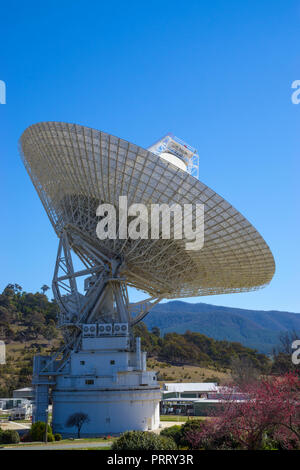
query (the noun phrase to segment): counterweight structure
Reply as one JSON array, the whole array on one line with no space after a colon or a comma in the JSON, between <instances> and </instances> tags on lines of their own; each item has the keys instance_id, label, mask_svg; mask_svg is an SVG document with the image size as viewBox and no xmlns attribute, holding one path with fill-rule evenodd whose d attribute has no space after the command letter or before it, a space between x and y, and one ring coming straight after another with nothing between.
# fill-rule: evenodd
<instances>
[{"instance_id":1,"label":"counterweight structure","mask_svg":"<svg viewBox=\"0 0 300 470\"><path fill-rule=\"evenodd\" d=\"M141 351L140 338L133 338L132 327L145 317L154 304L163 299L248 291L262 287L271 281L275 267L273 257L266 243L253 226L235 209L221 197L197 179L199 172L198 154L193 148L170 134L163 138L147 150L103 132L74 124L47 122L31 126L23 133L20 143L24 163L59 239L59 244L53 279L53 292L60 309L59 322L65 341L63 348L51 357L35 357L33 382L36 392L34 420L45 420L49 397L49 386L52 390L54 431L67 435L76 431L65 426L70 415L83 411L89 418L82 428L82 435L98 435L104 433L116 433L131 429L156 429L159 424L159 407L160 393L155 373L146 371L146 354ZM141 203L148 207L152 204L203 204L205 208L204 247L198 251L189 251L184 247L187 240L174 238L142 239L120 238L99 240L96 234L97 219L96 212L99 204L111 204L118 209L119 197L127 196L128 204ZM131 304L128 297L128 285L141 290L149 295L145 301ZM72 252L82 261L83 269L74 269ZM77 286L80 279L84 279L84 293L80 292ZM171 234L176 230L173 224Z\"/></svg>"}]
</instances>

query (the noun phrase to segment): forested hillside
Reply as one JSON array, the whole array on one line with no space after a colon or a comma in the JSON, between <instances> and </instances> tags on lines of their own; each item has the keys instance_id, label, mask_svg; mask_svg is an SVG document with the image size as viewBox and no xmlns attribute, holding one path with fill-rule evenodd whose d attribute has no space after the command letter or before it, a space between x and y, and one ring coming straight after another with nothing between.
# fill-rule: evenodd
<instances>
[{"instance_id":1,"label":"forested hillside","mask_svg":"<svg viewBox=\"0 0 300 470\"><path fill-rule=\"evenodd\" d=\"M142 345L147 352L149 356L153 356L163 361L173 364L186 364L202 366L210 366L215 365L225 368L229 368L234 357L247 358L253 366L262 372L266 372L270 365L270 361L264 354L258 353L255 350L245 347L239 343L225 341L218 341L196 332L187 331L185 334L171 333L167 333L161 338L159 328L154 327L151 333L148 329L145 324L141 323L135 327L135 333L142 337Z\"/></svg>"},{"instance_id":2,"label":"forested hillside","mask_svg":"<svg viewBox=\"0 0 300 470\"><path fill-rule=\"evenodd\" d=\"M22 287L17 284L9 284L4 290L0 296L0 339L5 341L6 347L6 365L0 365L0 396L5 397L10 396L14 388L29 386L31 382L33 358L35 354L42 353L49 354L58 348L61 342L60 334L56 327L55 321L58 310L57 306L54 302L50 302L44 293L27 293L22 291ZM44 286L40 289L44 292L49 288Z\"/></svg>"},{"instance_id":3,"label":"forested hillside","mask_svg":"<svg viewBox=\"0 0 300 470\"><path fill-rule=\"evenodd\" d=\"M0 366L0 396L10 396L13 389L30 385L31 380L33 357L36 353L50 354L59 348L62 342L62 338L55 324L58 308L55 302L49 301L45 293L48 287L44 285L41 289L42 293L25 293L18 284L9 284L0 295L0 339L5 341L7 352L7 364ZM186 331L181 334L174 332L169 332L162 336L158 327L153 325L151 332L143 322L134 327L135 334L141 336L143 349L148 353L150 367L158 369L164 368L164 374L160 376L163 381L168 375L167 371L168 367L173 371L187 367L195 373L199 371L198 377L212 377L217 370L222 375L232 368L233 359L243 359L260 373L267 373L282 368L288 368L291 362L289 352L276 356L274 362L264 355L237 342L231 342L227 340L216 340L198 332ZM203 375L205 368L209 369L209 373ZM185 371L183 379L190 378ZM174 311L174 321L177 315ZM194 367L198 368L195 372Z\"/></svg>"},{"instance_id":4,"label":"forested hillside","mask_svg":"<svg viewBox=\"0 0 300 470\"><path fill-rule=\"evenodd\" d=\"M55 323L58 310L57 306L54 302L50 302L45 294L41 293L30 293L22 292L22 287L17 284L8 284L0 296L0 337L8 342L15 341L24 342L37 339L38 337L42 337L50 341L58 336ZM47 286L43 286L44 290Z\"/></svg>"}]
</instances>

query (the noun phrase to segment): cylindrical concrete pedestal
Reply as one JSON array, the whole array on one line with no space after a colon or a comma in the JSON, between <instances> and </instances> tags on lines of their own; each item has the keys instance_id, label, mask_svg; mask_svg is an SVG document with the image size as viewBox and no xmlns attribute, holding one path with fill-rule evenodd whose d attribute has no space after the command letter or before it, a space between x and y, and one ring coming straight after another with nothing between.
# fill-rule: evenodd
<instances>
[{"instance_id":1,"label":"cylindrical concrete pedestal","mask_svg":"<svg viewBox=\"0 0 300 470\"><path fill-rule=\"evenodd\" d=\"M83 424L81 431L81 436L98 436L104 434L118 434L130 430L153 430L159 428L159 410L160 392L159 387L142 386L140 387L126 388L83 390L64 390L54 389L52 393L53 399L53 431L61 434L65 437L77 435L77 427L70 428L66 426L67 421L70 416L75 413L82 412L88 415L88 421Z\"/></svg>"}]
</instances>

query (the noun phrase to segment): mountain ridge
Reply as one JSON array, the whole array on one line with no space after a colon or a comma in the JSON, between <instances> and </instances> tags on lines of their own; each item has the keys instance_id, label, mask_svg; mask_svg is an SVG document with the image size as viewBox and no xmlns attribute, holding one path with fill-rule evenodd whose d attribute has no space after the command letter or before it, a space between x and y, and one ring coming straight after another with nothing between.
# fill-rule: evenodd
<instances>
[{"instance_id":1,"label":"mountain ridge","mask_svg":"<svg viewBox=\"0 0 300 470\"><path fill-rule=\"evenodd\" d=\"M269 354L278 343L280 334L284 332L293 331L299 332L300 338L300 314L296 313L273 310L254 310L220 306L204 303L190 303L179 300L175 300L156 305L152 310L150 314L144 321L150 329L155 326L159 327L162 334L169 332L185 333L188 330L201 333L218 340L226 340L239 342L248 347L254 348L261 352Z\"/></svg>"}]
</instances>

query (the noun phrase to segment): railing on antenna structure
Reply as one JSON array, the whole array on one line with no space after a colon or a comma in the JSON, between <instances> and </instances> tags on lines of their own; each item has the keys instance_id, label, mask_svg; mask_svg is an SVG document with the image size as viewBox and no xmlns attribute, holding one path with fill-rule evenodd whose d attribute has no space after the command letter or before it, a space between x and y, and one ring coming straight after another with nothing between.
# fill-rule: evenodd
<instances>
[{"instance_id":1,"label":"railing on antenna structure","mask_svg":"<svg viewBox=\"0 0 300 470\"><path fill-rule=\"evenodd\" d=\"M183 159L187 166L187 172L197 179L199 179L199 156L197 150L191 146L181 139L175 136L171 133L168 133L148 148L148 150L157 155L168 151L181 159ZM191 155L188 157L178 150L170 145L173 141L182 147L184 147Z\"/></svg>"}]
</instances>

